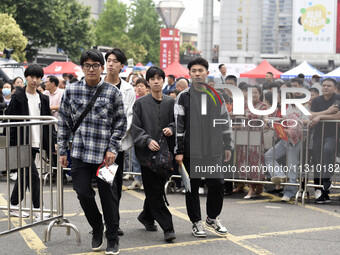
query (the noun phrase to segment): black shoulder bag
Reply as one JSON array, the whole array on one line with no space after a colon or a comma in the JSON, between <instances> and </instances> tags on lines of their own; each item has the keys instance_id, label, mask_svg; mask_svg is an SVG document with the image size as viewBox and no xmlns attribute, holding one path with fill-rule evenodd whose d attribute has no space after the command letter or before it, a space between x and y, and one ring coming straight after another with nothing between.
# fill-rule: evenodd
<instances>
[{"instance_id":1,"label":"black shoulder bag","mask_svg":"<svg viewBox=\"0 0 340 255\"><path fill-rule=\"evenodd\" d=\"M82 113L76 123L72 130L72 132L74 135L83 120L92 108L95 103L96 100L103 89L104 85L102 84L99 88L98 87L94 96L93 96L91 100Z\"/></svg>"}]
</instances>

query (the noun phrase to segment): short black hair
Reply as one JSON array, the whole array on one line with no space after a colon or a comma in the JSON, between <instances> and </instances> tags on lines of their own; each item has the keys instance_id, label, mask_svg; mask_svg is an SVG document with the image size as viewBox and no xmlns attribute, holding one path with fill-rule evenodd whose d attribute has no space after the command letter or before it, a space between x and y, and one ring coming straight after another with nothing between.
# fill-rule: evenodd
<instances>
[{"instance_id":1,"label":"short black hair","mask_svg":"<svg viewBox=\"0 0 340 255\"><path fill-rule=\"evenodd\" d=\"M155 77L157 75L163 78L163 82L165 79L165 73L161 68L157 67L153 67L155 66L151 67L147 70L146 75L146 80L149 81L151 77L152 78Z\"/></svg>"},{"instance_id":2,"label":"short black hair","mask_svg":"<svg viewBox=\"0 0 340 255\"><path fill-rule=\"evenodd\" d=\"M196 58L192 60L188 63L188 68L190 72L191 67L194 65L200 65L204 66L207 71L209 68L209 64L207 60L201 57L197 57L199 58Z\"/></svg>"},{"instance_id":3,"label":"short black hair","mask_svg":"<svg viewBox=\"0 0 340 255\"><path fill-rule=\"evenodd\" d=\"M122 50L118 48L115 48L109 51L105 54L105 61L107 61L108 57L112 54L116 56L117 59L120 63L125 65L127 61L127 58L125 54Z\"/></svg>"},{"instance_id":4,"label":"short black hair","mask_svg":"<svg viewBox=\"0 0 340 255\"><path fill-rule=\"evenodd\" d=\"M326 81L330 81L335 85L333 86L337 87L337 83L335 79L331 78L325 78L327 79L323 79L321 85Z\"/></svg>"},{"instance_id":5,"label":"short black hair","mask_svg":"<svg viewBox=\"0 0 340 255\"><path fill-rule=\"evenodd\" d=\"M147 82L144 78L138 78L136 82L136 85L140 83L143 83L148 89L150 87Z\"/></svg>"},{"instance_id":6,"label":"short black hair","mask_svg":"<svg viewBox=\"0 0 340 255\"><path fill-rule=\"evenodd\" d=\"M78 79L74 77L69 81L70 85L72 83L78 82Z\"/></svg>"},{"instance_id":7,"label":"short black hair","mask_svg":"<svg viewBox=\"0 0 340 255\"><path fill-rule=\"evenodd\" d=\"M59 84L59 79L55 76L51 75L46 78L49 78L49 81L55 83L55 86L58 86Z\"/></svg>"},{"instance_id":8,"label":"short black hair","mask_svg":"<svg viewBox=\"0 0 340 255\"><path fill-rule=\"evenodd\" d=\"M23 79L22 78L18 76L19 77L14 78L12 83L15 84L15 83L17 79L21 79L23 82Z\"/></svg>"},{"instance_id":9,"label":"short black hair","mask_svg":"<svg viewBox=\"0 0 340 255\"><path fill-rule=\"evenodd\" d=\"M223 66L226 66L224 64L220 64L218 67L219 71Z\"/></svg>"},{"instance_id":10,"label":"short black hair","mask_svg":"<svg viewBox=\"0 0 340 255\"><path fill-rule=\"evenodd\" d=\"M171 75L166 76L169 78L173 79L175 82L175 76L170 74Z\"/></svg>"},{"instance_id":11,"label":"short black hair","mask_svg":"<svg viewBox=\"0 0 340 255\"><path fill-rule=\"evenodd\" d=\"M303 80L300 78L293 78L291 81L291 83L296 82L300 85L302 86L303 84Z\"/></svg>"},{"instance_id":12,"label":"short black hair","mask_svg":"<svg viewBox=\"0 0 340 255\"><path fill-rule=\"evenodd\" d=\"M300 74L299 73L297 77L301 79L304 79L305 77L305 75L301 73Z\"/></svg>"},{"instance_id":13,"label":"short black hair","mask_svg":"<svg viewBox=\"0 0 340 255\"><path fill-rule=\"evenodd\" d=\"M62 76L63 77L65 77L69 75L67 73L63 73Z\"/></svg>"},{"instance_id":14,"label":"short black hair","mask_svg":"<svg viewBox=\"0 0 340 255\"><path fill-rule=\"evenodd\" d=\"M68 79L71 80L75 77L74 76L73 74L68 74Z\"/></svg>"},{"instance_id":15,"label":"short black hair","mask_svg":"<svg viewBox=\"0 0 340 255\"><path fill-rule=\"evenodd\" d=\"M241 82L238 87L242 90L247 90L249 86L246 82Z\"/></svg>"},{"instance_id":16,"label":"short black hair","mask_svg":"<svg viewBox=\"0 0 340 255\"><path fill-rule=\"evenodd\" d=\"M226 78L226 80L232 80L236 83L234 84L237 84L237 77L234 75L228 75Z\"/></svg>"},{"instance_id":17,"label":"short black hair","mask_svg":"<svg viewBox=\"0 0 340 255\"><path fill-rule=\"evenodd\" d=\"M269 74L273 77L274 76L272 72L268 72L265 74Z\"/></svg>"},{"instance_id":18,"label":"short black hair","mask_svg":"<svg viewBox=\"0 0 340 255\"><path fill-rule=\"evenodd\" d=\"M171 91L167 94L170 95L171 93L175 93L176 95L176 97L179 93L179 91L175 89Z\"/></svg>"},{"instance_id":19,"label":"short black hair","mask_svg":"<svg viewBox=\"0 0 340 255\"><path fill-rule=\"evenodd\" d=\"M319 94L319 90L317 88L313 87L314 88L310 88L309 91L312 92Z\"/></svg>"},{"instance_id":20,"label":"short black hair","mask_svg":"<svg viewBox=\"0 0 340 255\"><path fill-rule=\"evenodd\" d=\"M94 61L98 61L103 67L104 65L104 59L102 53L97 49L88 49L90 50L86 50L81 54L80 61L81 66L83 66L84 62L90 59Z\"/></svg>"},{"instance_id":21,"label":"short black hair","mask_svg":"<svg viewBox=\"0 0 340 255\"><path fill-rule=\"evenodd\" d=\"M41 82L38 86L39 87L40 86L45 92L46 89L45 82Z\"/></svg>"},{"instance_id":22,"label":"short black hair","mask_svg":"<svg viewBox=\"0 0 340 255\"><path fill-rule=\"evenodd\" d=\"M269 102L270 105L274 104L273 103L273 96L272 92L268 92L264 95L264 99Z\"/></svg>"},{"instance_id":23,"label":"short black hair","mask_svg":"<svg viewBox=\"0 0 340 255\"><path fill-rule=\"evenodd\" d=\"M30 64L26 69L24 73L25 78L26 77L30 76L34 76L38 77L43 78L44 74L43 68L40 65L36 64Z\"/></svg>"}]
</instances>

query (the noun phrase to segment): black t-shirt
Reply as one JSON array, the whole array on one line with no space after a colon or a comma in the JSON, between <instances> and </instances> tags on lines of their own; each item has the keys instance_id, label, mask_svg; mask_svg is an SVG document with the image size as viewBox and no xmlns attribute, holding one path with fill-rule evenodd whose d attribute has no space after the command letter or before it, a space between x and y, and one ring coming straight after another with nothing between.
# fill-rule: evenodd
<instances>
[{"instance_id":1,"label":"black t-shirt","mask_svg":"<svg viewBox=\"0 0 340 255\"><path fill-rule=\"evenodd\" d=\"M316 98L312 101L311 110L313 112L320 112L326 110L331 106L333 105L336 100L340 100L340 95L336 94L334 94L327 102L324 97L325 96L320 96ZM324 137L335 137L336 133L336 124L334 123L325 123L324 128ZM314 141L321 141L322 135L322 123L318 123L315 127L315 131L313 137Z\"/></svg>"}]
</instances>

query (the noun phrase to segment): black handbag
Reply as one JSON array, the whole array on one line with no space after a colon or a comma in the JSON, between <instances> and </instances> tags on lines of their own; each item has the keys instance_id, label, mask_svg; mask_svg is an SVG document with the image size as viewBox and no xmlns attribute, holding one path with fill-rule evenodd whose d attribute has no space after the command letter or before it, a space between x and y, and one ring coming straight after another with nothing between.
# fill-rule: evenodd
<instances>
[{"instance_id":1,"label":"black handbag","mask_svg":"<svg viewBox=\"0 0 340 255\"><path fill-rule=\"evenodd\" d=\"M160 177L164 179L168 179L173 173L173 161L174 157L172 153L170 152L167 140L163 133L162 133L160 137L157 141L160 147L159 151L154 152L150 159L148 161L148 167Z\"/></svg>"}]
</instances>

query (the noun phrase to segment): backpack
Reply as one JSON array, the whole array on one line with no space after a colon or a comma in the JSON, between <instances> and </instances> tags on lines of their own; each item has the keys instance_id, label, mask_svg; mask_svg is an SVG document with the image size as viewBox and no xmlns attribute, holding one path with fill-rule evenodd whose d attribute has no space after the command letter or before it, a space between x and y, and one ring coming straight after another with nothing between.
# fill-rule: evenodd
<instances>
[{"instance_id":1,"label":"backpack","mask_svg":"<svg viewBox=\"0 0 340 255\"><path fill-rule=\"evenodd\" d=\"M148 161L148 167L155 173L160 177L164 179L168 179L173 173L173 160L174 158L172 153L170 152L167 140L163 133L162 133L157 141L160 147L160 150L153 153Z\"/></svg>"}]
</instances>

